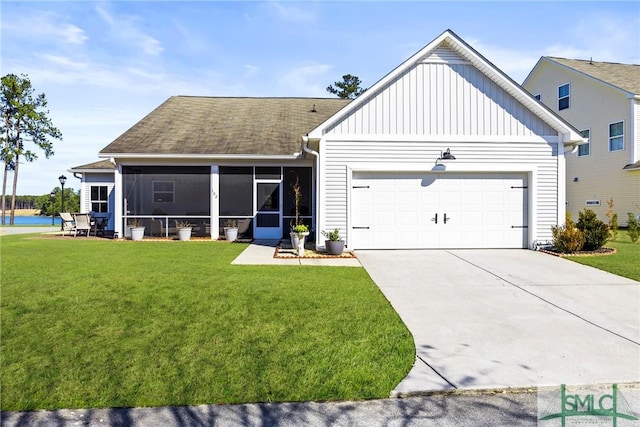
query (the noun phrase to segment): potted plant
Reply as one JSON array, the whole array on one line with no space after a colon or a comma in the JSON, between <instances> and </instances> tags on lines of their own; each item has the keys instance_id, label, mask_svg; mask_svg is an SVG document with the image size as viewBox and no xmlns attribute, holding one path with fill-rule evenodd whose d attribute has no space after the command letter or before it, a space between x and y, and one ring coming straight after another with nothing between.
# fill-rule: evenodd
<instances>
[{"instance_id":1,"label":"potted plant","mask_svg":"<svg viewBox=\"0 0 640 427\"><path fill-rule=\"evenodd\" d=\"M298 256L304 256L304 250L305 238L309 235L309 231L308 227L304 224L298 224L293 227L291 233L290 233L292 244L293 249L297 251Z\"/></svg>"},{"instance_id":2,"label":"potted plant","mask_svg":"<svg viewBox=\"0 0 640 427\"><path fill-rule=\"evenodd\" d=\"M133 219L129 221L128 226L130 230L131 240L135 241L139 241L143 239L145 230L145 227L139 219Z\"/></svg>"},{"instance_id":3,"label":"potted plant","mask_svg":"<svg viewBox=\"0 0 640 427\"><path fill-rule=\"evenodd\" d=\"M327 253L331 255L341 255L344 249L344 242L341 238L338 227L332 231L322 231L322 234L326 237L325 244L325 248Z\"/></svg>"},{"instance_id":4,"label":"potted plant","mask_svg":"<svg viewBox=\"0 0 640 427\"><path fill-rule=\"evenodd\" d=\"M192 225L187 221L176 221L176 225L178 230L178 236L180 241L186 241L190 240L191 235L192 231Z\"/></svg>"},{"instance_id":5,"label":"potted plant","mask_svg":"<svg viewBox=\"0 0 640 427\"><path fill-rule=\"evenodd\" d=\"M238 236L238 221L236 220L228 220L224 228L225 238L227 241L232 242L236 241Z\"/></svg>"}]
</instances>

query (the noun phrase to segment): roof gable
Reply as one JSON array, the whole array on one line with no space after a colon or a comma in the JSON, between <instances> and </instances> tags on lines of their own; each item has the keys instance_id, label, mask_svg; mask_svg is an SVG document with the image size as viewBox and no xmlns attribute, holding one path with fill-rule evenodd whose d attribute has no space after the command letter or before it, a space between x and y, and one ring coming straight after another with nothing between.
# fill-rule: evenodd
<instances>
[{"instance_id":1,"label":"roof gable","mask_svg":"<svg viewBox=\"0 0 640 427\"><path fill-rule=\"evenodd\" d=\"M453 67L472 69L481 75L483 81L493 86L489 96L495 104L504 108L503 101L508 98L513 105L512 111L521 111L509 121L522 124L528 131L539 134L543 133L562 134L565 143L581 142L582 138L576 129L535 99L526 91L452 32L448 30L434 40L380 80L350 104L309 133L310 138L320 138L324 135L335 130L337 126L364 106L393 86L397 82L417 68L421 64L441 64ZM409 102L406 95L419 89L419 78L414 79L408 78L409 86L403 83L399 97L400 102ZM404 115L414 117L424 113L419 105ZM435 134L447 133L447 129L436 129ZM418 132L432 133L433 129L418 129ZM391 128L385 131L393 133L398 130ZM441 111L446 111L447 107L439 106ZM412 120L401 116L398 120ZM463 132L476 132L476 130L470 129ZM412 81L416 83L413 87L409 87ZM461 71L458 73L466 73L469 71ZM495 96L498 90L501 93Z\"/></svg>"},{"instance_id":2,"label":"roof gable","mask_svg":"<svg viewBox=\"0 0 640 427\"><path fill-rule=\"evenodd\" d=\"M529 76L533 75L541 61L545 61L559 65L601 82L615 87L631 95L640 95L640 65L604 62L599 62L588 60L569 59L553 57L542 57Z\"/></svg>"},{"instance_id":3,"label":"roof gable","mask_svg":"<svg viewBox=\"0 0 640 427\"><path fill-rule=\"evenodd\" d=\"M175 96L170 98L99 152L101 156L136 155L244 155L272 156L291 155L300 150L301 137L349 103L349 100L320 98L248 98Z\"/></svg>"}]
</instances>

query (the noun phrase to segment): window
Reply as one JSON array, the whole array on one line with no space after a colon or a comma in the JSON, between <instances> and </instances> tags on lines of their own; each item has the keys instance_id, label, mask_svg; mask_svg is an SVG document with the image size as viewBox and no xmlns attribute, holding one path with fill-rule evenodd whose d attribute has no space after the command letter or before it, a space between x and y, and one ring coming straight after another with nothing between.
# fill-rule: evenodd
<instances>
[{"instance_id":1,"label":"window","mask_svg":"<svg viewBox=\"0 0 640 427\"><path fill-rule=\"evenodd\" d=\"M539 93L537 94L536 95L535 93L534 98L539 101L541 100L541 94Z\"/></svg>"},{"instance_id":2,"label":"window","mask_svg":"<svg viewBox=\"0 0 640 427\"><path fill-rule=\"evenodd\" d=\"M558 87L558 110L568 109L570 105L570 84L568 83Z\"/></svg>"},{"instance_id":3,"label":"window","mask_svg":"<svg viewBox=\"0 0 640 427\"><path fill-rule=\"evenodd\" d=\"M624 122L620 121L609 125L609 151L618 151L624 149Z\"/></svg>"},{"instance_id":4,"label":"window","mask_svg":"<svg viewBox=\"0 0 640 427\"><path fill-rule=\"evenodd\" d=\"M153 191L153 203L174 203L174 195L175 189L174 181L153 181L152 185Z\"/></svg>"},{"instance_id":5,"label":"window","mask_svg":"<svg viewBox=\"0 0 640 427\"><path fill-rule=\"evenodd\" d=\"M90 197L91 211L101 213L108 212L108 186L91 186L90 191Z\"/></svg>"},{"instance_id":6,"label":"window","mask_svg":"<svg viewBox=\"0 0 640 427\"><path fill-rule=\"evenodd\" d=\"M588 142L579 146L578 149L578 157L585 156L589 156L590 154L590 129L588 129L580 132L583 137L588 139Z\"/></svg>"}]
</instances>

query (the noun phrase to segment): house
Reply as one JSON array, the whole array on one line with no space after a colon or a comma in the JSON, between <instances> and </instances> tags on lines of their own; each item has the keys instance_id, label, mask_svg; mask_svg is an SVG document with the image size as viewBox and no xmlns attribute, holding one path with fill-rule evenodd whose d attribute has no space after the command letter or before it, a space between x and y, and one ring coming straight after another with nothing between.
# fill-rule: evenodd
<instances>
[{"instance_id":1,"label":"house","mask_svg":"<svg viewBox=\"0 0 640 427\"><path fill-rule=\"evenodd\" d=\"M542 57L537 63L523 83L525 88L548 107L577 128L588 141L573 152L567 155L566 180L567 210L576 220L580 211L586 208L594 210L601 220L607 221L606 214L609 200L614 199L614 212L618 213L620 225L627 225L627 213L640 214L640 65L600 62L549 57Z\"/></svg>"},{"instance_id":2,"label":"house","mask_svg":"<svg viewBox=\"0 0 640 427\"><path fill-rule=\"evenodd\" d=\"M172 97L98 153L104 161L71 169L82 178L83 210L106 198L114 229L122 237L126 222L134 217L149 224L154 220L165 234L175 218L187 218L215 240L228 220L242 220L247 236L257 239L286 237L295 214L292 186L297 181L303 189L301 219L311 227L317 247L325 246L320 231L339 228L348 248L531 248L551 239L551 226L562 223L565 213L565 155L585 141L578 131L538 101L451 31L446 31L376 83L355 100L308 98L256 98Z\"/></svg>"}]
</instances>

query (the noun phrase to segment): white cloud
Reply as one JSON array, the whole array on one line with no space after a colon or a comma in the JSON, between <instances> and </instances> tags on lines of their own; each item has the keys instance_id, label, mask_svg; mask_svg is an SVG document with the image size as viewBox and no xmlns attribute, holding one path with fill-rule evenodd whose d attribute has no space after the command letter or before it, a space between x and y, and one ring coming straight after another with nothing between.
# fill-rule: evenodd
<instances>
[{"instance_id":1,"label":"white cloud","mask_svg":"<svg viewBox=\"0 0 640 427\"><path fill-rule=\"evenodd\" d=\"M164 49L161 43L153 37L147 34L139 28L138 23L139 19L133 16L123 15L114 16L100 4L95 9L105 23L109 25L113 37L122 41L127 44L132 44L138 47L144 54L152 56L157 56L161 54Z\"/></svg>"},{"instance_id":2,"label":"white cloud","mask_svg":"<svg viewBox=\"0 0 640 427\"><path fill-rule=\"evenodd\" d=\"M74 45L83 45L88 39L88 37L83 29L73 24L61 22L65 19L53 13L38 12L25 16L20 16L14 19L2 19L2 31L8 31L15 37L37 39Z\"/></svg>"},{"instance_id":3,"label":"white cloud","mask_svg":"<svg viewBox=\"0 0 640 427\"><path fill-rule=\"evenodd\" d=\"M321 97L327 96L326 87L326 75L332 66L311 61L295 67L283 73L278 80L281 87L280 91L287 96L298 96Z\"/></svg>"},{"instance_id":4,"label":"white cloud","mask_svg":"<svg viewBox=\"0 0 640 427\"><path fill-rule=\"evenodd\" d=\"M285 3L275 1L271 1L268 3L282 21L297 23L307 23L316 21L316 15L315 11L312 7L313 3L308 2L294 3L289 2L285 4ZM299 7L298 4L304 5L305 7Z\"/></svg>"},{"instance_id":5,"label":"white cloud","mask_svg":"<svg viewBox=\"0 0 640 427\"><path fill-rule=\"evenodd\" d=\"M260 71L260 67L253 65L249 64L245 64L244 66L245 70L245 77L251 77L257 75Z\"/></svg>"}]
</instances>

